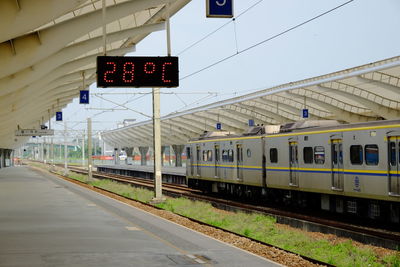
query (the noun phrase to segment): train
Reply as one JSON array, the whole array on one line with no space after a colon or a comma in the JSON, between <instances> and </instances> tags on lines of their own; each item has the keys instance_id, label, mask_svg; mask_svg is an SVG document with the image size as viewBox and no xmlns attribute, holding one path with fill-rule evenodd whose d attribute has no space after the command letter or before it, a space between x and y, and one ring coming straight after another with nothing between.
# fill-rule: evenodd
<instances>
[{"instance_id":1,"label":"train","mask_svg":"<svg viewBox=\"0 0 400 267\"><path fill-rule=\"evenodd\" d=\"M127 154L125 150L121 150L118 156L118 157L120 161L124 161L128 158Z\"/></svg>"},{"instance_id":2,"label":"train","mask_svg":"<svg viewBox=\"0 0 400 267\"><path fill-rule=\"evenodd\" d=\"M265 126L261 125L250 127L246 133L236 134L224 131L206 132L202 135L189 141L186 147L187 162L186 167L187 186L209 192L234 196L240 198L252 198L297 208L309 208L346 215L399 224L400 204L400 120L387 120L349 124L342 124L333 120L305 120L286 124Z\"/></svg>"}]
</instances>

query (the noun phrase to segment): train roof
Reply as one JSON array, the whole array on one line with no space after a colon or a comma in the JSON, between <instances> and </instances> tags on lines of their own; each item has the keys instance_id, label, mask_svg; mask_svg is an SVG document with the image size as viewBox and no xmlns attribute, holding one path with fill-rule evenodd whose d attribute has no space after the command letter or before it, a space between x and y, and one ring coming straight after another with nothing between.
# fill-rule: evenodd
<instances>
[{"instance_id":1,"label":"train roof","mask_svg":"<svg viewBox=\"0 0 400 267\"><path fill-rule=\"evenodd\" d=\"M377 127L389 125L394 125L398 124L400 128L400 119L395 120L388 120L365 122L359 123L345 124L341 124L337 121L333 120L308 120L289 123L281 125L273 125L272 124L273 128L269 127L272 125L264 126L258 126L250 127L248 131L244 133L239 134L231 132L223 131L213 131L211 132L205 131L200 137L189 140L192 142L194 141L207 140L232 139L246 137L252 137L273 136L283 134L324 131L337 130L346 130L356 128L360 128ZM276 129L280 129L277 132Z\"/></svg>"},{"instance_id":2,"label":"train roof","mask_svg":"<svg viewBox=\"0 0 400 267\"><path fill-rule=\"evenodd\" d=\"M286 131L282 131L279 133L287 133L294 132L299 133L304 132L325 131L333 130L338 129L346 129L361 128L376 127L388 125L400 124L400 119L395 119L397 120L388 120L374 121L357 123L345 124L341 124L339 123L335 125L327 125L313 126L309 126L306 124L302 125L299 127L291 129L285 132Z\"/></svg>"}]
</instances>

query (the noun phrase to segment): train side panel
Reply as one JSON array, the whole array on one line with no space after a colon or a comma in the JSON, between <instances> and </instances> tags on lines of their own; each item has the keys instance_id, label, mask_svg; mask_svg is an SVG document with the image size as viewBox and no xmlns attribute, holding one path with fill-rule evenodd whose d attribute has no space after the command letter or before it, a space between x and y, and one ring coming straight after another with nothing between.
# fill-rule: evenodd
<instances>
[{"instance_id":1,"label":"train side panel","mask_svg":"<svg viewBox=\"0 0 400 267\"><path fill-rule=\"evenodd\" d=\"M386 140L386 133L391 129L376 129L350 132L343 132L343 156L344 160L343 177L343 188L339 188L346 195L365 198L388 200L396 200L389 196L388 185L388 144Z\"/></svg>"},{"instance_id":2,"label":"train side panel","mask_svg":"<svg viewBox=\"0 0 400 267\"><path fill-rule=\"evenodd\" d=\"M235 146L236 144L236 149L237 159L242 159L236 162L237 181L240 183L253 186L261 187L265 187L265 181L263 178L263 169L264 139L260 137L261 138L251 139L237 140Z\"/></svg>"},{"instance_id":3,"label":"train side panel","mask_svg":"<svg viewBox=\"0 0 400 267\"><path fill-rule=\"evenodd\" d=\"M298 137L298 141L299 167L298 171L299 181L298 185L301 190L312 192L325 193L329 192L331 189L331 152L329 144L330 140L330 135L325 134L307 135L302 135Z\"/></svg>"}]
</instances>

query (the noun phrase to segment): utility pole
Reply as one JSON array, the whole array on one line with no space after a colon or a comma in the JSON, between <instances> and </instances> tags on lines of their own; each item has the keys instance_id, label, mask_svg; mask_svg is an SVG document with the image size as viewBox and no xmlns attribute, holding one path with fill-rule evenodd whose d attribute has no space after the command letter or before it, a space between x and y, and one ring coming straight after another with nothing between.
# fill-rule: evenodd
<instances>
[{"instance_id":1,"label":"utility pole","mask_svg":"<svg viewBox=\"0 0 400 267\"><path fill-rule=\"evenodd\" d=\"M92 178L92 123L91 118L88 118L87 121L87 132L88 140L88 179L91 180Z\"/></svg>"},{"instance_id":2,"label":"utility pole","mask_svg":"<svg viewBox=\"0 0 400 267\"><path fill-rule=\"evenodd\" d=\"M54 137L51 137L51 151L50 149L51 155L50 154L51 161L51 170L54 170Z\"/></svg>"},{"instance_id":3,"label":"utility pole","mask_svg":"<svg viewBox=\"0 0 400 267\"><path fill-rule=\"evenodd\" d=\"M44 162L44 142L42 138L41 139L41 143L39 144L41 144L40 148L41 146L40 153L40 161L43 162Z\"/></svg>"},{"instance_id":4,"label":"utility pole","mask_svg":"<svg viewBox=\"0 0 400 267\"><path fill-rule=\"evenodd\" d=\"M48 152L47 148L46 137L43 137L43 150L42 148L43 154L43 161L45 165L47 162Z\"/></svg>"},{"instance_id":5,"label":"utility pole","mask_svg":"<svg viewBox=\"0 0 400 267\"><path fill-rule=\"evenodd\" d=\"M64 125L64 175L67 175L68 173L68 165L67 161L68 154L67 135L67 123L65 120Z\"/></svg>"},{"instance_id":6,"label":"utility pole","mask_svg":"<svg viewBox=\"0 0 400 267\"><path fill-rule=\"evenodd\" d=\"M160 88L153 88L153 139L154 161L154 198L152 199L152 203L158 203L164 201L164 199L162 196L162 184L161 161L161 138L160 115Z\"/></svg>"},{"instance_id":7,"label":"utility pole","mask_svg":"<svg viewBox=\"0 0 400 267\"><path fill-rule=\"evenodd\" d=\"M85 133L83 130L82 143L82 166L85 166Z\"/></svg>"},{"instance_id":8,"label":"utility pole","mask_svg":"<svg viewBox=\"0 0 400 267\"><path fill-rule=\"evenodd\" d=\"M162 183L161 160L161 136L160 113L160 88L153 88L152 92L153 102L153 140L154 162L154 198L152 199L152 203L157 203L162 202L166 199L162 195ZM167 55L171 57L171 49L170 26L169 3L167 3L167 9L165 22L166 26Z\"/></svg>"}]
</instances>

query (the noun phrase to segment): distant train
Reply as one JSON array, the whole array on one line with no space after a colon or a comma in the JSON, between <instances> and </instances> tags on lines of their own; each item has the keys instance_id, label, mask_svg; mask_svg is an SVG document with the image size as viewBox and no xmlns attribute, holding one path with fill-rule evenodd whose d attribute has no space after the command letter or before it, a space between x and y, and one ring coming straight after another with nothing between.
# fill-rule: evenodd
<instances>
[{"instance_id":1,"label":"distant train","mask_svg":"<svg viewBox=\"0 0 400 267\"><path fill-rule=\"evenodd\" d=\"M250 128L248 132L241 135L231 135L227 132L209 132L198 138L190 141L186 149L187 159L187 183L189 187L222 194L234 195L239 197L264 198L265 200L298 207L310 207L335 212L399 223L400 203L400 120L340 125L337 121L304 121L277 126L258 126Z\"/></svg>"},{"instance_id":2,"label":"distant train","mask_svg":"<svg viewBox=\"0 0 400 267\"><path fill-rule=\"evenodd\" d=\"M120 161L124 161L128 158L127 153L123 150L121 150L118 156Z\"/></svg>"}]
</instances>

